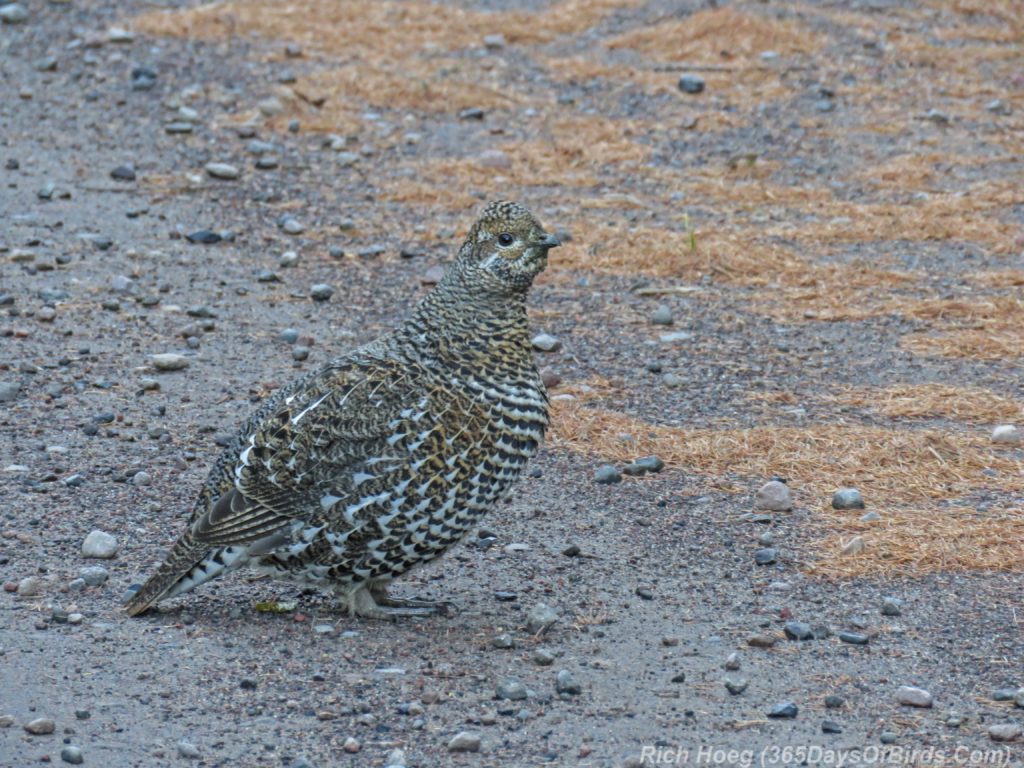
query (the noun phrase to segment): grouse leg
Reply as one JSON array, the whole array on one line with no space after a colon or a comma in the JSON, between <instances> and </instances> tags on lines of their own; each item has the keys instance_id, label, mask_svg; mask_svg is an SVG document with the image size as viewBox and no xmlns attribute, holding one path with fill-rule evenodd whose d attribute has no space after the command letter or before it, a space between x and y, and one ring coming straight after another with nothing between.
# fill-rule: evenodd
<instances>
[{"instance_id":1,"label":"grouse leg","mask_svg":"<svg viewBox=\"0 0 1024 768\"><path fill-rule=\"evenodd\" d=\"M457 611L457 606L449 601L433 601L414 599L399 598L391 596L388 591L388 582L376 582L369 585L370 595L379 607L428 609L435 613L451 616Z\"/></svg>"}]
</instances>

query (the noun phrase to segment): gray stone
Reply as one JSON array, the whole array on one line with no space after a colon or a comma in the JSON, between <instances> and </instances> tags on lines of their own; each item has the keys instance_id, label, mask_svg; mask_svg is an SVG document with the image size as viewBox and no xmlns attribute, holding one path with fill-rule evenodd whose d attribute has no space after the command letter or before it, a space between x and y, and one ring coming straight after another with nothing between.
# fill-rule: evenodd
<instances>
[{"instance_id":1,"label":"gray stone","mask_svg":"<svg viewBox=\"0 0 1024 768\"><path fill-rule=\"evenodd\" d=\"M991 441L996 444L1018 445L1024 441L1024 433L1014 425L1004 424L995 427L992 432Z\"/></svg>"},{"instance_id":2,"label":"gray stone","mask_svg":"<svg viewBox=\"0 0 1024 768\"><path fill-rule=\"evenodd\" d=\"M134 41L134 35L130 30L119 27L112 27L108 29L107 36L108 41L112 43L130 43Z\"/></svg>"},{"instance_id":3,"label":"gray stone","mask_svg":"<svg viewBox=\"0 0 1024 768\"><path fill-rule=\"evenodd\" d=\"M484 44L487 49L500 49L506 46L506 39L503 34L498 33L496 34L489 34L484 37Z\"/></svg>"},{"instance_id":4,"label":"gray stone","mask_svg":"<svg viewBox=\"0 0 1024 768\"><path fill-rule=\"evenodd\" d=\"M889 731L880 733L879 740L882 744L888 745L895 744L898 739L898 735L896 733Z\"/></svg>"},{"instance_id":5,"label":"gray stone","mask_svg":"<svg viewBox=\"0 0 1024 768\"><path fill-rule=\"evenodd\" d=\"M491 642L491 646L498 649L510 649L515 648L515 641L512 635L508 633L502 633L492 638Z\"/></svg>"},{"instance_id":6,"label":"gray stone","mask_svg":"<svg viewBox=\"0 0 1024 768\"><path fill-rule=\"evenodd\" d=\"M169 134L191 134L194 129L192 122L176 121L166 124L164 127L164 131Z\"/></svg>"},{"instance_id":7,"label":"gray stone","mask_svg":"<svg viewBox=\"0 0 1024 768\"><path fill-rule=\"evenodd\" d=\"M295 235L303 233L305 229L304 225L296 219L292 217L286 217L282 222L280 226L285 233Z\"/></svg>"},{"instance_id":8,"label":"gray stone","mask_svg":"<svg viewBox=\"0 0 1024 768\"><path fill-rule=\"evenodd\" d=\"M821 727L822 732L828 734L842 734L842 727L834 720L822 720Z\"/></svg>"},{"instance_id":9,"label":"gray stone","mask_svg":"<svg viewBox=\"0 0 1024 768\"><path fill-rule=\"evenodd\" d=\"M535 664L539 666L548 666L552 665L556 657L553 653L546 649L540 648L541 649L536 649L532 655L532 659Z\"/></svg>"},{"instance_id":10,"label":"gray stone","mask_svg":"<svg viewBox=\"0 0 1024 768\"><path fill-rule=\"evenodd\" d=\"M1014 701L1016 707L1024 709L1024 689L1020 689L1015 696Z\"/></svg>"},{"instance_id":11,"label":"gray stone","mask_svg":"<svg viewBox=\"0 0 1024 768\"><path fill-rule=\"evenodd\" d=\"M100 566L87 566L80 569L79 574L79 578L88 586L96 587L104 584L107 580L109 576L109 572L104 568Z\"/></svg>"},{"instance_id":12,"label":"gray stone","mask_svg":"<svg viewBox=\"0 0 1024 768\"><path fill-rule=\"evenodd\" d=\"M659 338L662 343L674 343L688 341L693 338L693 334L685 331L677 331L675 332L660 334Z\"/></svg>"},{"instance_id":13,"label":"gray stone","mask_svg":"<svg viewBox=\"0 0 1024 768\"><path fill-rule=\"evenodd\" d=\"M802 641L814 639L814 634L810 624L798 621L790 621L785 624L784 629L785 634L789 639Z\"/></svg>"},{"instance_id":14,"label":"gray stone","mask_svg":"<svg viewBox=\"0 0 1024 768\"><path fill-rule=\"evenodd\" d=\"M448 750L451 752L479 752L481 747L481 738L478 733L467 731L463 731L456 734L448 743Z\"/></svg>"},{"instance_id":15,"label":"gray stone","mask_svg":"<svg viewBox=\"0 0 1024 768\"><path fill-rule=\"evenodd\" d=\"M842 707L845 702L842 696L833 694L825 697L824 702L827 709L837 709Z\"/></svg>"},{"instance_id":16,"label":"gray stone","mask_svg":"<svg viewBox=\"0 0 1024 768\"><path fill-rule=\"evenodd\" d=\"M1024 732L1024 728L1020 724L1012 723L1003 723L989 726L988 731L988 735L992 741L1003 742L1008 742L1013 741L1021 737Z\"/></svg>"},{"instance_id":17,"label":"gray stone","mask_svg":"<svg viewBox=\"0 0 1024 768\"><path fill-rule=\"evenodd\" d=\"M61 752L61 759L65 762L71 764L83 764L84 758L81 749L76 746L68 745L63 748Z\"/></svg>"},{"instance_id":18,"label":"gray stone","mask_svg":"<svg viewBox=\"0 0 1024 768\"><path fill-rule=\"evenodd\" d=\"M896 693L897 702L902 705L920 708L930 708L933 704L933 696L926 690L911 686L900 686Z\"/></svg>"},{"instance_id":19,"label":"gray stone","mask_svg":"<svg viewBox=\"0 0 1024 768\"><path fill-rule=\"evenodd\" d=\"M112 179L120 181L134 181L137 176L136 172L132 164L125 164L116 167L110 171L110 175Z\"/></svg>"},{"instance_id":20,"label":"gray stone","mask_svg":"<svg viewBox=\"0 0 1024 768\"><path fill-rule=\"evenodd\" d=\"M1024 695L1024 689L1010 688L1003 688L995 691L992 696L993 700L998 702L1005 701L1012 701L1017 697L1018 693Z\"/></svg>"},{"instance_id":21,"label":"gray stone","mask_svg":"<svg viewBox=\"0 0 1024 768\"><path fill-rule=\"evenodd\" d=\"M703 78L698 75L688 73L680 76L678 83L678 87L680 91L690 94L698 94L704 91L705 87L705 82Z\"/></svg>"},{"instance_id":22,"label":"gray stone","mask_svg":"<svg viewBox=\"0 0 1024 768\"><path fill-rule=\"evenodd\" d=\"M542 333L535 336L531 341L533 348L545 352L553 352L557 351L561 348L561 344L560 340L553 336L545 333Z\"/></svg>"},{"instance_id":23,"label":"gray stone","mask_svg":"<svg viewBox=\"0 0 1024 768\"><path fill-rule=\"evenodd\" d=\"M13 24L22 23L28 19L28 12L25 7L17 3L10 3L0 7L0 19L4 23Z\"/></svg>"},{"instance_id":24,"label":"gray stone","mask_svg":"<svg viewBox=\"0 0 1024 768\"><path fill-rule=\"evenodd\" d=\"M24 725L24 730L30 734L35 735L46 735L54 733L55 729L55 722L49 718L37 718L32 720Z\"/></svg>"},{"instance_id":25,"label":"gray stone","mask_svg":"<svg viewBox=\"0 0 1024 768\"><path fill-rule=\"evenodd\" d=\"M527 631L534 635L544 633L560 619L559 613L553 608L544 603L538 603L527 613L526 626Z\"/></svg>"},{"instance_id":26,"label":"gray stone","mask_svg":"<svg viewBox=\"0 0 1024 768\"><path fill-rule=\"evenodd\" d=\"M877 521L881 519L881 515L873 510L866 513L859 518L861 522L873 522Z\"/></svg>"},{"instance_id":27,"label":"gray stone","mask_svg":"<svg viewBox=\"0 0 1024 768\"><path fill-rule=\"evenodd\" d=\"M618 469L612 465L602 465L595 470L595 481L599 484L613 484L621 482L622 476Z\"/></svg>"},{"instance_id":28,"label":"gray stone","mask_svg":"<svg viewBox=\"0 0 1024 768\"><path fill-rule=\"evenodd\" d=\"M175 353L162 353L149 356L151 363L154 369L161 371L172 371L181 370L189 366L189 360L185 356Z\"/></svg>"},{"instance_id":29,"label":"gray stone","mask_svg":"<svg viewBox=\"0 0 1024 768\"><path fill-rule=\"evenodd\" d=\"M882 598L881 614L887 616L900 616L902 612L902 602L899 598L888 596Z\"/></svg>"},{"instance_id":30,"label":"gray stone","mask_svg":"<svg viewBox=\"0 0 1024 768\"><path fill-rule=\"evenodd\" d=\"M779 480L773 480L764 484L756 493L754 501L754 509L769 511L788 511L793 508L792 497L789 486Z\"/></svg>"},{"instance_id":31,"label":"gray stone","mask_svg":"<svg viewBox=\"0 0 1024 768\"><path fill-rule=\"evenodd\" d=\"M569 670L563 669L556 674L556 680L555 687L557 693L571 696L580 694L582 689Z\"/></svg>"},{"instance_id":32,"label":"gray stone","mask_svg":"<svg viewBox=\"0 0 1024 768\"><path fill-rule=\"evenodd\" d=\"M1010 106L1000 99L995 99L987 103L986 110L996 115L1005 116L1012 114L1012 109Z\"/></svg>"},{"instance_id":33,"label":"gray stone","mask_svg":"<svg viewBox=\"0 0 1024 768\"><path fill-rule=\"evenodd\" d=\"M151 484L152 480L150 475L144 471L138 471L132 478L132 484L136 486L147 486Z\"/></svg>"},{"instance_id":34,"label":"gray stone","mask_svg":"<svg viewBox=\"0 0 1024 768\"><path fill-rule=\"evenodd\" d=\"M98 530L94 530L88 534L83 542L81 552L82 556L87 558L108 559L115 557L118 551L118 543L115 537L108 533Z\"/></svg>"},{"instance_id":35,"label":"gray stone","mask_svg":"<svg viewBox=\"0 0 1024 768\"><path fill-rule=\"evenodd\" d=\"M777 554L776 550L773 548L763 548L757 550L755 553L755 563L758 565L767 565L775 563Z\"/></svg>"},{"instance_id":36,"label":"gray stone","mask_svg":"<svg viewBox=\"0 0 1024 768\"><path fill-rule=\"evenodd\" d=\"M731 652L724 664L725 670L735 671L740 669L741 664L740 655L736 652Z\"/></svg>"},{"instance_id":37,"label":"gray stone","mask_svg":"<svg viewBox=\"0 0 1024 768\"><path fill-rule=\"evenodd\" d=\"M187 759L197 759L200 755L200 750L193 744L185 740L181 740L177 746L179 755Z\"/></svg>"},{"instance_id":38,"label":"gray stone","mask_svg":"<svg viewBox=\"0 0 1024 768\"><path fill-rule=\"evenodd\" d=\"M285 251L279 258L279 266L282 268L290 268L299 263L299 254L293 251Z\"/></svg>"},{"instance_id":39,"label":"gray stone","mask_svg":"<svg viewBox=\"0 0 1024 768\"><path fill-rule=\"evenodd\" d=\"M623 467L622 473L631 476L640 476L649 473L656 473L661 471L665 466L663 460L656 456L652 455L639 458Z\"/></svg>"},{"instance_id":40,"label":"gray stone","mask_svg":"<svg viewBox=\"0 0 1024 768\"><path fill-rule=\"evenodd\" d=\"M726 678L724 681L724 685L730 695L737 696L742 694L748 688L749 682L743 678Z\"/></svg>"},{"instance_id":41,"label":"gray stone","mask_svg":"<svg viewBox=\"0 0 1024 768\"><path fill-rule=\"evenodd\" d=\"M35 576L29 576L19 581L17 589L17 594L22 597L35 597L43 594L44 586L42 580Z\"/></svg>"},{"instance_id":42,"label":"gray stone","mask_svg":"<svg viewBox=\"0 0 1024 768\"><path fill-rule=\"evenodd\" d=\"M329 301L335 290L330 286L326 284L316 284L311 287L310 292L310 296L314 301L321 302Z\"/></svg>"},{"instance_id":43,"label":"gray stone","mask_svg":"<svg viewBox=\"0 0 1024 768\"><path fill-rule=\"evenodd\" d=\"M866 635L861 633L847 632L839 632L838 636L839 640L847 644L860 645L867 645L869 642L869 637Z\"/></svg>"},{"instance_id":44,"label":"gray stone","mask_svg":"<svg viewBox=\"0 0 1024 768\"><path fill-rule=\"evenodd\" d=\"M20 392L20 385L15 382L6 382L0 381L0 402L9 402L16 399Z\"/></svg>"},{"instance_id":45,"label":"gray stone","mask_svg":"<svg viewBox=\"0 0 1024 768\"><path fill-rule=\"evenodd\" d=\"M865 509L865 503L859 490L852 488L842 488L835 492L832 499L832 507L837 510L856 509Z\"/></svg>"},{"instance_id":46,"label":"gray stone","mask_svg":"<svg viewBox=\"0 0 1024 768\"><path fill-rule=\"evenodd\" d=\"M525 685L520 681L512 676L501 680L496 687L496 696L498 699L514 701L524 700L528 698L528 693Z\"/></svg>"},{"instance_id":47,"label":"gray stone","mask_svg":"<svg viewBox=\"0 0 1024 768\"><path fill-rule=\"evenodd\" d=\"M239 178L240 172L238 168L228 163L216 162L210 162L205 167L207 174L213 178L223 180L234 180Z\"/></svg>"},{"instance_id":48,"label":"gray stone","mask_svg":"<svg viewBox=\"0 0 1024 768\"><path fill-rule=\"evenodd\" d=\"M674 317L671 308L668 306L663 304L658 306L656 310L652 314L650 320L652 324L659 325L672 325L674 321Z\"/></svg>"},{"instance_id":49,"label":"gray stone","mask_svg":"<svg viewBox=\"0 0 1024 768\"><path fill-rule=\"evenodd\" d=\"M766 713L768 718L783 719L792 719L797 717L798 711L797 705L792 702L787 701L776 705Z\"/></svg>"}]
</instances>

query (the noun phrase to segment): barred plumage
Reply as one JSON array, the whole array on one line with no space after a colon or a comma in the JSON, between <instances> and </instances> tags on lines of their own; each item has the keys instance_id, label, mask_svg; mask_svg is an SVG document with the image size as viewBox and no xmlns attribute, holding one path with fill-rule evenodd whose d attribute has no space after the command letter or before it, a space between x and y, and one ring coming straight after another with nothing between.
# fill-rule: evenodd
<instances>
[{"instance_id":1,"label":"barred plumage","mask_svg":"<svg viewBox=\"0 0 1024 768\"><path fill-rule=\"evenodd\" d=\"M247 565L279 578L331 589L354 614L377 618L428 613L438 605L388 598L387 583L412 567L441 555L502 497L538 449L548 423L547 398L530 350L525 301L534 278L546 267L548 250L559 244L522 205L501 201L486 206L442 280L397 330L280 389L244 425L213 468L193 510L189 525L162 565L126 604L132 616L228 571Z\"/></svg>"}]
</instances>

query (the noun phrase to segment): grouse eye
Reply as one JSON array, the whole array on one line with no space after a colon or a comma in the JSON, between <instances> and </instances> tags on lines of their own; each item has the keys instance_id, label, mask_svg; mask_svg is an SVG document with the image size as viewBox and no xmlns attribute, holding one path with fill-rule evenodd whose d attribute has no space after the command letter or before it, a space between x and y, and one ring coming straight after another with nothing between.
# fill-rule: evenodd
<instances>
[{"instance_id":1,"label":"grouse eye","mask_svg":"<svg viewBox=\"0 0 1024 768\"><path fill-rule=\"evenodd\" d=\"M502 233L497 237L498 242L501 246L506 247L512 245L515 239L511 234L507 233Z\"/></svg>"}]
</instances>

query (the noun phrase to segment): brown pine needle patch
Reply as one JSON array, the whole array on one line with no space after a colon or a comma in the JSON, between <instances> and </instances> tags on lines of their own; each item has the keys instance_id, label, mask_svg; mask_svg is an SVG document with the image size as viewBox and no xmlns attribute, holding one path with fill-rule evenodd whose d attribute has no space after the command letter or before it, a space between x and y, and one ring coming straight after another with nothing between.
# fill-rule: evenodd
<instances>
[{"instance_id":1,"label":"brown pine needle patch","mask_svg":"<svg viewBox=\"0 0 1024 768\"><path fill-rule=\"evenodd\" d=\"M1021 572L1024 568L1024 508L1007 508L983 512L969 507L950 507L910 506L885 509L881 521L863 524L854 516L826 508L821 515L822 526L830 532L810 544L811 549L822 556L806 568L808 573L834 578L888 577L896 573L916 576L931 572L992 571ZM865 548L858 556L840 556L841 548L856 534L864 538Z\"/></svg>"},{"instance_id":2,"label":"brown pine needle patch","mask_svg":"<svg viewBox=\"0 0 1024 768\"><path fill-rule=\"evenodd\" d=\"M999 360L1009 358L1024 357L1024 334L1019 326L995 330L960 329L925 335L906 335L901 342L901 347L916 354L927 356L953 357L986 360Z\"/></svg>"},{"instance_id":3,"label":"brown pine needle patch","mask_svg":"<svg viewBox=\"0 0 1024 768\"><path fill-rule=\"evenodd\" d=\"M820 47L821 41L809 30L794 22L766 18L730 7L703 9L684 18L670 20L624 33L606 42L609 48L631 48L654 60L718 63L738 59L754 59L769 50L788 56L812 52Z\"/></svg>"},{"instance_id":4,"label":"brown pine needle patch","mask_svg":"<svg viewBox=\"0 0 1024 768\"><path fill-rule=\"evenodd\" d=\"M968 275L967 279L977 285L992 288L1006 288L1024 286L1024 270L1018 269L1003 269L1001 270L989 270L981 271Z\"/></svg>"},{"instance_id":5,"label":"brown pine needle patch","mask_svg":"<svg viewBox=\"0 0 1024 768\"><path fill-rule=\"evenodd\" d=\"M882 389L870 388L854 388L829 398L838 403L867 408L892 419L919 419L944 418L971 424L987 424L1018 421L1024 416L1024 402L1005 397L990 390L978 387L957 387L934 383L919 385L904 384Z\"/></svg>"},{"instance_id":6,"label":"brown pine needle patch","mask_svg":"<svg viewBox=\"0 0 1024 768\"><path fill-rule=\"evenodd\" d=\"M869 242L899 240L912 242L933 241L974 242L996 253L1013 252L1022 234L1021 227L996 218L998 213L1024 203L1024 188L1007 181L991 181L973 185L962 194L934 194L926 200L905 204L880 203L862 204L839 202L823 207L819 212L822 220L799 225L781 224L769 229L769 234L811 243Z\"/></svg>"},{"instance_id":7,"label":"brown pine needle patch","mask_svg":"<svg viewBox=\"0 0 1024 768\"><path fill-rule=\"evenodd\" d=\"M639 128L631 121L614 121L589 117L574 117L555 120L540 129L541 139L526 141L508 141L491 148L504 154L504 165L495 166L493 157L447 158L409 165L405 177L383 183L382 197L388 200L429 204L451 209L462 208L480 198L499 194L513 197L520 192L515 187L561 186L582 187L596 185L604 177L616 178L633 172L648 155L647 148L631 140Z\"/></svg>"},{"instance_id":8,"label":"brown pine needle patch","mask_svg":"<svg viewBox=\"0 0 1024 768\"><path fill-rule=\"evenodd\" d=\"M541 13L471 11L454 5L414 0L375 0L369 3L358 0L305 0L300 11L293 5L265 0L239 0L235 2L216 2L184 10L152 11L135 17L133 25L136 30L153 34L217 40L253 31L268 38L299 42L313 52L350 58L354 54L387 57L394 61L422 51L448 51L482 43L484 36L499 30L510 42L551 40L558 36L581 33L615 10L635 6L638 0L560 0Z\"/></svg>"},{"instance_id":9,"label":"brown pine needle patch","mask_svg":"<svg viewBox=\"0 0 1024 768\"><path fill-rule=\"evenodd\" d=\"M807 429L788 427L765 427L749 429L688 429L643 423L624 414L595 409L578 400L554 400L551 443L555 447L623 463L647 454L657 454L671 467L720 481L723 474L755 479L780 475L788 478L798 497L806 498L825 535L811 546L818 559L809 569L818 573L847 576L887 573L896 570L919 574L936 570L966 570L978 568L1024 569L1024 510L990 514L946 507L946 503L982 488L1017 493L1024 491L1024 463L994 449L984 435L835 424ZM871 499L886 500L872 505L882 514L884 529L860 521L857 513L832 511L827 502L836 487L857 485ZM839 557L840 542L862 533L869 546L860 557ZM994 545L997 554L978 557Z\"/></svg>"}]
</instances>

